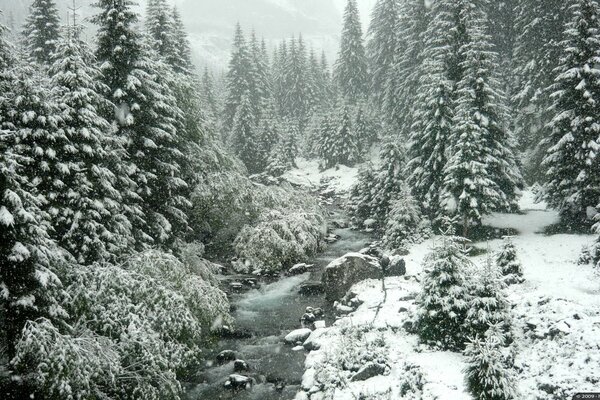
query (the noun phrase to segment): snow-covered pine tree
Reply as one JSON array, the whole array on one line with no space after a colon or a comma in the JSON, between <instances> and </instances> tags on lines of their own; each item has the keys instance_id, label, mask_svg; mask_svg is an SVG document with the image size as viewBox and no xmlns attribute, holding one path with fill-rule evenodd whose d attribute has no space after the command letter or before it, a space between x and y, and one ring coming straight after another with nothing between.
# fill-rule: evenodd
<instances>
[{"instance_id":1,"label":"snow-covered pine tree","mask_svg":"<svg viewBox=\"0 0 600 400\"><path fill-rule=\"evenodd\" d=\"M288 52L284 69L285 75L284 79L286 90L284 100L284 116L290 119L303 131L308 121L308 117L310 108L310 94L306 48L301 35L298 39L292 38L288 47Z\"/></svg>"},{"instance_id":2,"label":"snow-covered pine tree","mask_svg":"<svg viewBox=\"0 0 600 400\"><path fill-rule=\"evenodd\" d=\"M0 286L2 293L0 299L4 315L4 322L1 329L6 341L7 354L10 360L15 354L15 346L20 337L27 320L33 320L41 316L64 317L62 308L57 304L52 292L60 285L60 281L50 269L62 256L47 234L51 228L49 223L50 217L43 209L45 205L45 198L37 191L35 178L32 174L42 172L34 170L39 166L32 158L39 155L29 146L16 146L17 138L22 135L19 118L25 116L18 111L19 87L17 83L23 73L16 71L21 67L16 64L13 47L6 41L6 28L0 24L0 90L3 94L0 98Z\"/></svg>"},{"instance_id":3,"label":"snow-covered pine tree","mask_svg":"<svg viewBox=\"0 0 600 400\"><path fill-rule=\"evenodd\" d=\"M502 279L501 272L493 260L488 258L480 274L472 276L471 280L469 308L464 323L468 338L483 338L488 330L491 326L497 326L502 332L506 340L512 338L511 328L510 305L503 290L507 287Z\"/></svg>"},{"instance_id":4,"label":"snow-covered pine tree","mask_svg":"<svg viewBox=\"0 0 600 400\"><path fill-rule=\"evenodd\" d=\"M230 134L230 145L235 155L245 164L248 171L252 174L260 172L260 167L257 163L257 157L258 145L256 135L256 127L254 119L251 95L248 89L241 98L241 102L237 110L234 121L232 130Z\"/></svg>"},{"instance_id":5,"label":"snow-covered pine tree","mask_svg":"<svg viewBox=\"0 0 600 400\"><path fill-rule=\"evenodd\" d=\"M444 236L435 246L432 252L426 258L424 262L424 269L429 271L423 281L422 290L417 299L418 308L417 313L417 330L422 342L450 350L456 350L463 349L467 340L464 324L471 298L467 278L468 269L472 268L472 263L465 252L463 245L464 239L452 236Z\"/></svg>"},{"instance_id":6,"label":"snow-covered pine tree","mask_svg":"<svg viewBox=\"0 0 600 400\"><path fill-rule=\"evenodd\" d=\"M151 47L165 60L175 60L178 55L176 51L174 32L174 23L171 10L166 0L149 0L147 4L146 17L146 27L151 43Z\"/></svg>"},{"instance_id":7,"label":"snow-covered pine tree","mask_svg":"<svg viewBox=\"0 0 600 400\"><path fill-rule=\"evenodd\" d=\"M229 134L232 130L235 118L239 107L245 94L252 95L252 59L251 52L247 43L240 25L237 24L232 48L232 52L226 79L227 83L227 93L224 110L224 123L225 135ZM254 110L252 114L254 116Z\"/></svg>"},{"instance_id":8,"label":"snow-covered pine tree","mask_svg":"<svg viewBox=\"0 0 600 400\"><path fill-rule=\"evenodd\" d=\"M455 88L457 82L461 77L458 50L463 39L459 34L464 30L457 25L459 12L455 0L441 0L433 3L431 13L433 17L424 36L427 38L420 80L420 88L416 93L414 119L409 142L407 170L410 174L407 181L430 219L434 222L443 214L441 202L447 158L449 153L450 137L453 127Z\"/></svg>"},{"instance_id":9,"label":"snow-covered pine tree","mask_svg":"<svg viewBox=\"0 0 600 400\"><path fill-rule=\"evenodd\" d=\"M359 102L354 109L354 118L353 122L354 134L358 149L358 153L361 159L367 157L371 147L377 138L378 127L372 113L372 109L364 102Z\"/></svg>"},{"instance_id":10,"label":"snow-covered pine tree","mask_svg":"<svg viewBox=\"0 0 600 400\"><path fill-rule=\"evenodd\" d=\"M598 140L600 133L600 70L597 65L600 55L600 6L597 0L580 0L573 2L571 9L573 16L565 31L565 40L561 43L562 53L559 67L555 70L558 75L552 88L553 94L551 111L554 117L548 126L553 130L547 141L549 149L543 164L547 167L546 197L550 206L558 210L565 222L575 224L591 224L587 217L587 208L596 206L600 197L600 177L598 173L600 166L600 144Z\"/></svg>"},{"instance_id":11,"label":"snow-covered pine tree","mask_svg":"<svg viewBox=\"0 0 600 400\"><path fill-rule=\"evenodd\" d=\"M188 231L185 210L189 204L183 193L187 190L187 183L179 177L185 160L180 148L179 132L183 119L173 91L171 70L161 59L146 46L142 37L134 28L139 16L132 10L132 2L128 0L116 2L109 0L98 0L96 5L101 11L92 19L98 26L96 57L101 66L102 77L109 90L109 98L115 106L114 118L117 125L117 134L126 141L129 158L123 161L122 166L132 180L120 186L126 208L126 214L132 224L137 247L142 248L149 244L171 246L173 241Z\"/></svg>"},{"instance_id":12,"label":"snow-covered pine tree","mask_svg":"<svg viewBox=\"0 0 600 400\"><path fill-rule=\"evenodd\" d=\"M420 207L418 203L412 195L407 185L403 183L398 195L391 201L384 233L382 240L385 247L389 249L395 249L406 250L407 245L413 243L417 243L423 239L422 234L425 232L419 232L422 225L422 217Z\"/></svg>"},{"instance_id":13,"label":"snow-covered pine tree","mask_svg":"<svg viewBox=\"0 0 600 400\"><path fill-rule=\"evenodd\" d=\"M278 144L276 144L271 152L266 170L265 170L267 174L274 177L278 177L282 175L286 172L296 167L295 159L298 153L298 144L299 128L295 121L285 118L281 124L281 132Z\"/></svg>"},{"instance_id":14,"label":"snow-covered pine tree","mask_svg":"<svg viewBox=\"0 0 600 400\"><path fill-rule=\"evenodd\" d=\"M308 58L307 67L307 92L309 113L312 117L313 113L326 105L326 94L328 82L327 81L313 47L311 47Z\"/></svg>"},{"instance_id":15,"label":"snow-covered pine tree","mask_svg":"<svg viewBox=\"0 0 600 400\"><path fill-rule=\"evenodd\" d=\"M545 170L541 164L548 148L543 142L550 134L547 124L552 118L549 109L551 104L550 89L556 76L554 70L558 66L562 51L560 45L563 39L564 26L569 20L567 10L569 2L562 0L532 0L525 2L518 2L515 12L515 37L512 78L515 82L511 99L514 116L515 135L518 141L520 149L525 151L524 173L529 183L546 182Z\"/></svg>"},{"instance_id":16,"label":"snow-covered pine tree","mask_svg":"<svg viewBox=\"0 0 600 400\"><path fill-rule=\"evenodd\" d=\"M344 20L339 54L334 69L334 79L340 91L340 95L345 98L350 104L354 104L358 101L366 98L368 94L369 79L368 72L368 64L364 47L361 23L357 6L356 0L348 0L344 15Z\"/></svg>"},{"instance_id":17,"label":"snow-covered pine tree","mask_svg":"<svg viewBox=\"0 0 600 400\"><path fill-rule=\"evenodd\" d=\"M320 60L321 70L323 75L325 92L325 99L327 104L332 104L337 95L331 72L329 66L326 55L324 51L322 51Z\"/></svg>"},{"instance_id":18,"label":"snow-covered pine tree","mask_svg":"<svg viewBox=\"0 0 600 400\"><path fill-rule=\"evenodd\" d=\"M369 164L369 165L360 169L358 176L357 183L351 188L347 206L348 211L350 218L350 222L353 228L357 229L361 229L365 228L364 222L369 219L373 219L373 210L372 206L373 202L374 188L376 183L377 171L374 170L373 166Z\"/></svg>"},{"instance_id":19,"label":"snow-covered pine tree","mask_svg":"<svg viewBox=\"0 0 600 400\"><path fill-rule=\"evenodd\" d=\"M269 63L267 56L264 52L261 44L256 37L255 32L253 31L250 38L249 46L251 54L252 66L251 90L252 98L252 103L256 105L255 123L258 123L258 121L271 93L271 81Z\"/></svg>"},{"instance_id":20,"label":"snow-covered pine tree","mask_svg":"<svg viewBox=\"0 0 600 400\"><path fill-rule=\"evenodd\" d=\"M372 19L368 31L368 40L366 49L371 73L370 94L377 105L382 106L386 95L386 91L395 63L399 37L397 34L397 27L399 16L399 6L400 2L397 0L378 0L372 12Z\"/></svg>"},{"instance_id":21,"label":"snow-covered pine tree","mask_svg":"<svg viewBox=\"0 0 600 400\"><path fill-rule=\"evenodd\" d=\"M320 139L319 152L322 162L321 168L327 169L341 164L351 166L355 164L359 158L357 142L354 136L355 132L352 125L351 105L340 99L338 108L334 111L335 115L333 117L325 118L322 123L322 135Z\"/></svg>"},{"instance_id":22,"label":"snow-covered pine tree","mask_svg":"<svg viewBox=\"0 0 600 400\"><path fill-rule=\"evenodd\" d=\"M53 60L54 55L56 51L58 41L60 37L60 17L54 0L34 0L30 7L30 14L27 19L23 33L25 47L28 54L32 60L40 64L50 64Z\"/></svg>"},{"instance_id":23,"label":"snow-covered pine tree","mask_svg":"<svg viewBox=\"0 0 600 400\"><path fill-rule=\"evenodd\" d=\"M207 67L205 67L200 82L200 93L201 107L205 111L209 128L214 133L217 129L217 124L219 120L220 110L219 102L217 97L214 77Z\"/></svg>"},{"instance_id":24,"label":"snow-covered pine tree","mask_svg":"<svg viewBox=\"0 0 600 400\"><path fill-rule=\"evenodd\" d=\"M288 53L287 44L285 40L283 40L273 55L272 76L272 95L276 105L277 105L279 116L282 117L285 115L286 106L285 104L287 93L286 81L287 71L286 72Z\"/></svg>"},{"instance_id":25,"label":"snow-covered pine tree","mask_svg":"<svg viewBox=\"0 0 600 400\"><path fill-rule=\"evenodd\" d=\"M480 224L482 216L494 210L506 211L518 208L518 193L523 184L515 155L512 137L505 124L506 112L501 85L494 75L494 68L496 56L487 33L486 15L467 1L459 16L468 41L460 46L459 53L462 60L459 66L462 71L462 77L457 83L456 110L453 123L454 129L451 138L452 154L444 170L444 201L447 212L454 213L459 216L463 229L463 236L467 236L469 227L475 224Z\"/></svg>"},{"instance_id":26,"label":"snow-covered pine tree","mask_svg":"<svg viewBox=\"0 0 600 400\"><path fill-rule=\"evenodd\" d=\"M506 356L503 351L504 341L501 334L491 329L490 329L484 338L473 338L467 346L464 352L466 360L465 376L467 389L476 400L513 400L518 398L516 377L512 368L510 357Z\"/></svg>"},{"instance_id":27,"label":"snow-covered pine tree","mask_svg":"<svg viewBox=\"0 0 600 400\"><path fill-rule=\"evenodd\" d=\"M116 186L118 178L113 171L125 156L122 140L114 136L111 124L99 114L111 106L101 93L107 92L101 83L99 70L92 65L95 61L92 53L80 36L79 27L69 27L64 40L57 47L55 62L49 68L53 99L59 105L62 122L61 126L66 138L57 150L57 161L68 171L61 179L63 187L52 197L49 205L52 215L53 233L57 242L74 256L77 262L85 264L113 259L121 254L132 241L130 223L121 210L122 197Z\"/></svg>"},{"instance_id":28,"label":"snow-covered pine tree","mask_svg":"<svg viewBox=\"0 0 600 400\"><path fill-rule=\"evenodd\" d=\"M383 110L393 126L398 129L401 136L409 137L414 120L415 93L419 93L422 86L420 79L427 40L434 40L425 34L428 28L431 16L436 14L430 11L425 2L420 0L406 0L399 3L399 17L396 28L397 37L394 63L385 87ZM434 3L431 7L436 7Z\"/></svg>"},{"instance_id":29,"label":"snow-covered pine tree","mask_svg":"<svg viewBox=\"0 0 600 400\"><path fill-rule=\"evenodd\" d=\"M158 55L145 46L139 64L139 69L132 74L143 84L139 87L141 97L132 108L135 133L130 137L132 141L128 151L134 164L139 168L137 187L141 189L142 206L154 244L172 250L190 231L188 220L188 212L191 207L189 199L190 181L189 161L185 152L194 141L194 135L199 132L190 132L176 96L177 79L173 77L171 67L161 60Z\"/></svg>"},{"instance_id":30,"label":"snow-covered pine tree","mask_svg":"<svg viewBox=\"0 0 600 400\"><path fill-rule=\"evenodd\" d=\"M173 45L175 49L172 53L175 57L174 59L170 59L169 62L176 73L190 74L193 69L192 57L190 43L186 30L177 7L174 5L172 12L172 25L173 29L172 33L173 41Z\"/></svg>"},{"instance_id":31,"label":"snow-covered pine tree","mask_svg":"<svg viewBox=\"0 0 600 400\"><path fill-rule=\"evenodd\" d=\"M523 273L522 266L517 257L517 253L516 248L511 238L507 236L503 241L502 247L496 255L496 264L504 277L504 281L509 284L519 282L523 280Z\"/></svg>"},{"instance_id":32,"label":"snow-covered pine tree","mask_svg":"<svg viewBox=\"0 0 600 400\"><path fill-rule=\"evenodd\" d=\"M270 100L263 111L260 121L258 125L256 134L257 146L257 154L255 154L259 171L264 171L270 163L273 152L278 143L280 142L282 135L281 129L277 115L275 104Z\"/></svg>"},{"instance_id":33,"label":"snow-covered pine tree","mask_svg":"<svg viewBox=\"0 0 600 400\"><path fill-rule=\"evenodd\" d=\"M406 158L403 146L398 141L393 138L388 138L382 147L380 155L381 165L375 178L372 192L371 209L371 218L376 220L376 228L380 230L385 229L386 223L389 216L392 201L402 196L402 190L405 185L403 175L406 162Z\"/></svg>"}]
</instances>

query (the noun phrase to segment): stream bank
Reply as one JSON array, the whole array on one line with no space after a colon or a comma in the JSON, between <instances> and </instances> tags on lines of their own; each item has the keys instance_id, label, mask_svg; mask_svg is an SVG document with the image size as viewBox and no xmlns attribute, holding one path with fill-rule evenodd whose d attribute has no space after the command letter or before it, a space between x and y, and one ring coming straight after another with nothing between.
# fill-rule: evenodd
<instances>
[{"instance_id":1,"label":"stream bank","mask_svg":"<svg viewBox=\"0 0 600 400\"><path fill-rule=\"evenodd\" d=\"M248 333L250 337L242 338L222 338L213 348L206 350L204 358L209 361L195 376L194 382L185 384L186 390L186 398L190 400L203 399L215 400L220 399L267 400L292 399L299 390L304 371L305 351L294 351L292 346L284 344L283 337L291 331L300 328L300 318L308 307L322 307L325 311L325 320L329 326L334 320L333 311L322 293L298 293L302 284L310 282L320 281L323 270L331 261L351 252L355 252L367 246L372 240L371 235L345 228L332 231L340 238L337 242L327 245L322 253L306 262L314 265L311 271L297 276L285 277L271 283L259 284L256 288L244 293L234 293L230 296L235 322L236 331ZM224 386L230 375L234 373L234 361L219 364L215 361L218 354L225 350L232 350L235 354L235 358L246 361L250 370L242 373L254 379L252 389L237 391L226 389ZM333 213L332 220L340 220L339 211Z\"/></svg>"}]
</instances>

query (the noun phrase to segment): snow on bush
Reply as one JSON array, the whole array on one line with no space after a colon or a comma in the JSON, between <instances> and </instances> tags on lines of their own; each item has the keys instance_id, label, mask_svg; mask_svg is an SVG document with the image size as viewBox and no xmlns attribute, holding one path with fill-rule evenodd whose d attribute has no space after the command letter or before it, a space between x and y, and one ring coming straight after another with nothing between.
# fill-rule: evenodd
<instances>
[{"instance_id":1,"label":"snow on bush","mask_svg":"<svg viewBox=\"0 0 600 400\"><path fill-rule=\"evenodd\" d=\"M70 298L65 306L70 316L68 320L54 326L47 319L29 323L19 344L14 364L17 370L27 371L34 364L36 370L29 378L43 398L65 398L178 399L182 389L176 377L198 363L200 353L200 345L212 326L230 322L228 301L224 293L214 286L213 265L198 258L194 261L194 248L183 249L185 263L172 255L153 250L134 255L121 266L102 264L73 268L63 280Z\"/></svg>"},{"instance_id":2,"label":"snow on bush","mask_svg":"<svg viewBox=\"0 0 600 400\"><path fill-rule=\"evenodd\" d=\"M324 219L321 214L297 212L288 213L276 210L263 213L257 226L245 226L236 239L235 244L236 254L252 267L270 272L276 272L297 262L302 261L315 254L319 250L324 233Z\"/></svg>"},{"instance_id":3,"label":"snow on bush","mask_svg":"<svg viewBox=\"0 0 600 400\"><path fill-rule=\"evenodd\" d=\"M119 354L116 343L105 337L99 336L85 329L75 335L63 334L48 319L42 319L28 322L23 331L22 338L17 346L17 357L12 361L17 371L25 370L32 373L35 386L42 389L43 398L68 399L105 398L107 388L116 388L116 382L124 372L119 361ZM35 366L32 372L30 366Z\"/></svg>"},{"instance_id":4,"label":"snow on bush","mask_svg":"<svg viewBox=\"0 0 600 400\"><path fill-rule=\"evenodd\" d=\"M245 226L236 237L234 244L236 255L245 262L235 266L244 272L248 272L249 267L270 272L276 272L299 261L303 261L314 254L319 250L326 231L326 223L323 211L314 199L293 189L290 184L279 186L263 186L255 195L255 203L260 209L264 210L254 222Z\"/></svg>"}]
</instances>

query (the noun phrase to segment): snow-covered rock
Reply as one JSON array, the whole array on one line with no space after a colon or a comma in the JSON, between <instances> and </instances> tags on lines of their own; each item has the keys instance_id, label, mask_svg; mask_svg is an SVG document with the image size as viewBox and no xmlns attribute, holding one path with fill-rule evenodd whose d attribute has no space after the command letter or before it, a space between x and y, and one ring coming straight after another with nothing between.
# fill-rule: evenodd
<instances>
[{"instance_id":1,"label":"snow-covered rock","mask_svg":"<svg viewBox=\"0 0 600 400\"><path fill-rule=\"evenodd\" d=\"M352 376L350 380L353 381L363 381L376 376L384 374L387 366L377 363L372 362L368 363Z\"/></svg>"},{"instance_id":2,"label":"snow-covered rock","mask_svg":"<svg viewBox=\"0 0 600 400\"><path fill-rule=\"evenodd\" d=\"M332 301L342 298L351 287L353 285L365 279L376 279L381 277L381 269L376 258L366 255L358 253L350 253L331 262L325 269L322 279L327 300Z\"/></svg>"},{"instance_id":3,"label":"snow-covered rock","mask_svg":"<svg viewBox=\"0 0 600 400\"><path fill-rule=\"evenodd\" d=\"M250 389L253 384L252 378L245 376L236 374L232 374L226 382L225 381L224 387L231 390L237 390Z\"/></svg>"},{"instance_id":4,"label":"snow-covered rock","mask_svg":"<svg viewBox=\"0 0 600 400\"><path fill-rule=\"evenodd\" d=\"M286 275L290 275L290 276L303 274L311 270L314 266L313 264L299 263L300 264L296 264L289 269Z\"/></svg>"},{"instance_id":5,"label":"snow-covered rock","mask_svg":"<svg viewBox=\"0 0 600 400\"><path fill-rule=\"evenodd\" d=\"M221 364L236 360L236 355L234 351L230 350L224 350L218 354L216 358L217 362Z\"/></svg>"},{"instance_id":6,"label":"snow-covered rock","mask_svg":"<svg viewBox=\"0 0 600 400\"><path fill-rule=\"evenodd\" d=\"M249 370L249 367L246 361L237 359L239 360L237 360L234 361L234 372L244 372Z\"/></svg>"},{"instance_id":7,"label":"snow-covered rock","mask_svg":"<svg viewBox=\"0 0 600 400\"><path fill-rule=\"evenodd\" d=\"M284 342L288 344L295 344L300 342L304 342L310 335L312 331L308 328L302 328L293 331L286 335L284 339Z\"/></svg>"}]
</instances>

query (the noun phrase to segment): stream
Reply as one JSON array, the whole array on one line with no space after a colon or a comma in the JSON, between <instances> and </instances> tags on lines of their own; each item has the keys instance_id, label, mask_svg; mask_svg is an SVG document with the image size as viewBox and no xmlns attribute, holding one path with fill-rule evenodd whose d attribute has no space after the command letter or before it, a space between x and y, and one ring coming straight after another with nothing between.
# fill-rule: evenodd
<instances>
[{"instance_id":1,"label":"stream","mask_svg":"<svg viewBox=\"0 0 600 400\"><path fill-rule=\"evenodd\" d=\"M285 277L245 293L232 295L230 299L235 309L234 314L236 330L252 332L252 337L247 339L221 339L214 348L205 351L206 360L213 360L223 350L233 350L236 354L236 358L246 361L250 368L250 372L240 373L256 379L251 390L234 391L225 389L223 385L233 371L233 361L223 365L211 362L197 375L199 384L187 384L186 396L187 400L215 400L219 399L268 400L293 399L298 391L304 371L305 351L292 351L292 346L283 344L283 338L289 331L300 328L300 318L308 307L322 307L325 311L325 319L328 326L333 322L334 316L330 305L326 304L324 294L312 295L302 295L297 292L301 284L308 281L320 281L323 269L331 261L349 252L357 251L366 246L372 239L368 234L347 229L339 229L332 231L341 238L336 242L326 246L323 252L306 263L315 265L311 272L299 276Z\"/></svg>"}]
</instances>

